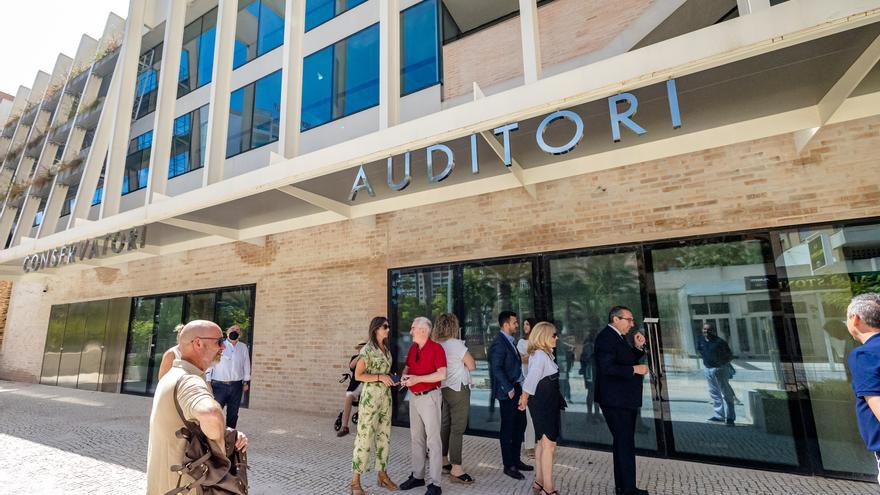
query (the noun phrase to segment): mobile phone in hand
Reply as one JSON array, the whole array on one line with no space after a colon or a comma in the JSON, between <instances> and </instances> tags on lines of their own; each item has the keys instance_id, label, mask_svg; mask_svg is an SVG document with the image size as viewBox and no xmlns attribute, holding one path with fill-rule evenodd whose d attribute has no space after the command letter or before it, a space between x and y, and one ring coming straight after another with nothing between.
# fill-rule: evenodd
<instances>
[{"instance_id":1,"label":"mobile phone in hand","mask_svg":"<svg viewBox=\"0 0 880 495\"><path fill-rule=\"evenodd\" d=\"M392 373L390 376L390 380L391 379L393 383L398 384L400 381L400 377L396 374Z\"/></svg>"}]
</instances>

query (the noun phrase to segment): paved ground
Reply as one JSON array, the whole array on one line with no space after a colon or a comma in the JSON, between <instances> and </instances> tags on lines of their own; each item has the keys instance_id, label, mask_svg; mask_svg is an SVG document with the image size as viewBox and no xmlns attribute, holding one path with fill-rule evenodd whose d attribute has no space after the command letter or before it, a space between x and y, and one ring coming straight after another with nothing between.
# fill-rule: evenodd
<instances>
[{"instance_id":1,"label":"paved ground","mask_svg":"<svg viewBox=\"0 0 880 495\"><path fill-rule=\"evenodd\" d=\"M136 494L144 492L148 419L151 401L147 398L0 381L0 494L49 494L53 495ZM252 494L347 494L352 437L335 438L331 418L287 412L242 410L240 426L251 437L250 451ZM639 484L654 494L807 494L862 495L880 492L874 484L749 470L713 465L639 457ZM446 483L443 488L446 495L529 495L528 483L511 480L501 474L496 440L468 436L465 443L466 460L470 459L469 471L478 481L467 488ZM613 494L610 453L561 448L556 462L561 494ZM398 483L408 475L408 429L394 428L390 474ZM374 476L367 476L363 487L371 495L388 493L376 488Z\"/></svg>"}]
</instances>

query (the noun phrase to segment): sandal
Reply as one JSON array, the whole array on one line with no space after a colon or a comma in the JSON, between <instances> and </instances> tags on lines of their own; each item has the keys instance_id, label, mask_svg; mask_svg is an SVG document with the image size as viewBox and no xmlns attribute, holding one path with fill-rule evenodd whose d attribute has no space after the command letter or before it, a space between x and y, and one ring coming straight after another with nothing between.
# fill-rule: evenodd
<instances>
[{"instance_id":1,"label":"sandal","mask_svg":"<svg viewBox=\"0 0 880 495\"><path fill-rule=\"evenodd\" d=\"M349 434L350 432L349 427L342 427L337 433L336 437L343 437Z\"/></svg>"},{"instance_id":2,"label":"sandal","mask_svg":"<svg viewBox=\"0 0 880 495\"><path fill-rule=\"evenodd\" d=\"M355 481L354 479L351 483L350 492L351 495L365 495L365 493L362 488L359 480Z\"/></svg>"},{"instance_id":3,"label":"sandal","mask_svg":"<svg viewBox=\"0 0 880 495\"><path fill-rule=\"evenodd\" d=\"M454 476L450 474L450 478L451 482L455 483L464 484L472 484L475 480L471 476L466 473L459 476Z\"/></svg>"},{"instance_id":4,"label":"sandal","mask_svg":"<svg viewBox=\"0 0 880 495\"><path fill-rule=\"evenodd\" d=\"M538 480L534 480L531 489L534 495L540 495L544 493L543 486L536 481Z\"/></svg>"}]
</instances>

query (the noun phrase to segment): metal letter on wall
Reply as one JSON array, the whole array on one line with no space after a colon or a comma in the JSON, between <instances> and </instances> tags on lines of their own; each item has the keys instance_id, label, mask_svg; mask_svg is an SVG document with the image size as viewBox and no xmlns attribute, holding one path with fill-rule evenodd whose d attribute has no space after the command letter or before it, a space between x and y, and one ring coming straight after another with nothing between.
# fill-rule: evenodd
<instances>
[{"instance_id":1,"label":"metal letter on wall","mask_svg":"<svg viewBox=\"0 0 880 495\"><path fill-rule=\"evenodd\" d=\"M427 175L430 183L440 182L447 178L450 175L454 168L454 158L452 150L448 146L441 144L426 147L427 161ZM446 167L438 175L434 176L433 159L433 155L436 150L442 152L446 155L447 161Z\"/></svg>"},{"instance_id":2,"label":"metal letter on wall","mask_svg":"<svg viewBox=\"0 0 880 495\"><path fill-rule=\"evenodd\" d=\"M608 98L609 109L611 122L613 142L619 142L621 138L620 131L620 123L622 123L638 135L646 134L646 130L634 122L630 117L636 113L638 106L638 100L632 93L622 93L622 94ZM625 102L629 103L629 107L624 113L618 113L618 103Z\"/></svg>"},{"instance_id":3,"label":"metal letter on wall","mask_svg":"<svg viewBox=\"0 0 880 495\"><path fill-rule=\"evenodd\" d=\"M395 191L402 191L411 184L411 152L407 151L404 155L404 176L401 182L396 183L394 182L393 163L393 157L389 157L387 160L387 183L390 188Z\"/></svg>"},{"instance_id":4,"label":"metal letter on wall","mask_svg":"<svg viewBox=\"0 0 880 495\"><path fill-rule=\"evenodd\" d=\"M569 110L561 110L548 115L542 121L536 131L536 137L537 143L542 150L553 155L560 155L568 152L575 148L582 138L584 134L584 123L579 115ZM570 141L561 146L551 146L547 144L544 138L545 131L550 124L558 119L567 119L571 121L575 124L575 132Z\"/></svg>"},{"instance_id":5,"label":"metal letter on wall","mask_svg":"<svg viewBox=\"0 0 880 495\"><path fill-rule=\"evenodd\" d=\"M360 190L366 190L369 196L374 197L375 195L374 191L365 173L363 165L361 165L357 174L349 196L349 201L351 202L355 201L357 194Z\"/></svg>"}]
</instances>

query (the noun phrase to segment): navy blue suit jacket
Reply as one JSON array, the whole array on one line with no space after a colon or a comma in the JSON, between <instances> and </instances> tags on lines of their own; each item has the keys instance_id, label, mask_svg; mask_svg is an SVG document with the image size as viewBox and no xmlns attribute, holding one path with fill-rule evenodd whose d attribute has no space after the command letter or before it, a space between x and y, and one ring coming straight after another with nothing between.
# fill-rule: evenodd
<instances>
[{"instance_id":1,"label":"navy blue suit jacket","mask_svg":"<svg viewBox=\"0 0 880 495\"><path fill-rule=\"evenodd\" d=\"M598 334L595 340L596 394L596 401L600 406L635 409L642 407L642 393L644 377L634 373L633 366L639 364L646 353L633 347L610 326L606 326Z\"/></svg>"},{"instance_id":2,"label":"navy blue suit jacket","mask_svg":"<svg viewBox=\"0 0 880 495\"><path fill-rule=\"evenodd\" d=\"M491 380L494 387L493 392L495 397L501 400L508 400L510 391L514 389L514 385L518 380L522 372L522 362L519 353L500 331L489 348L489 355Z\"/></svg>"}]
</instances>

